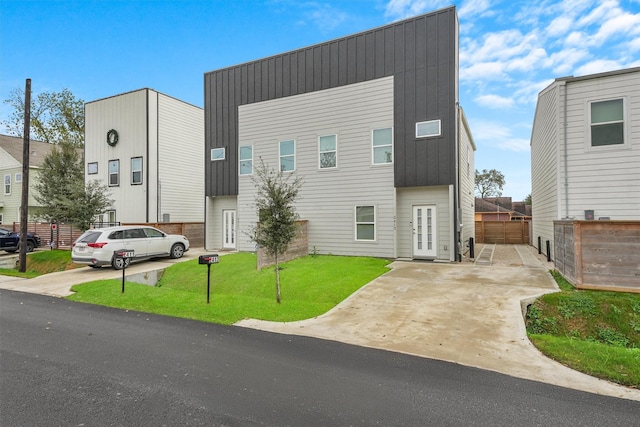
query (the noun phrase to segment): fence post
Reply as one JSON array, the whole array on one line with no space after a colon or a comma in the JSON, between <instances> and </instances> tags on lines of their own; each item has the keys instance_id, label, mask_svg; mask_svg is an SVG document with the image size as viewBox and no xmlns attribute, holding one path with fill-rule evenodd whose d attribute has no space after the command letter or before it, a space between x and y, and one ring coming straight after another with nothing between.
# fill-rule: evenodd
<instances>
[{"instance_id":1,"label":"fence post","mask_svg":"<svg viewBox=\"0 0 640 427\"><path fill-rule=\"evenodd\" d=\"M541 254L542 252L541 236L538 236L538 254Z\"/></svg>"},{"instance_id":2,"label":"fence post","mask_svg":"<svg viewBox=\"0 0 640 427\"><path fill-rule=\"evenodd\" d=\"M550 242L548 239L546 242L547 260L549 262L551 261L550 248Z\"/></svg>"}]
</instances>

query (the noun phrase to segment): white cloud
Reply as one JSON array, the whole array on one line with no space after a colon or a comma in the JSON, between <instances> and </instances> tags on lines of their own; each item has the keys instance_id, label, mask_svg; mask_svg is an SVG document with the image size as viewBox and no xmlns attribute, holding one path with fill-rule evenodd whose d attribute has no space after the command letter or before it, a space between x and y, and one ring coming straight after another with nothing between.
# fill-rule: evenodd
<instances>
[{"instance_id":1,"label":"white cloud","mask_svg":"<svg viewBox=\"0 0 640 427\"><path fill-rule=\"evenodd\" d=\"M300 5L303 9L303 20L298 21L298 25L305 25L309 22L322 31L331 31L348 20L348 14L341 10L324 3L308 2L310 3L301 3Z\"/></svg>"},{"instance_id":2,"label":"white cloud","mask_svg":"<svg viewBox=\"0 0 640 427\"><path fill-rule=\"evenodd\" d=\"M555 19L551 22L547 28L547 34L552 37L560 36L566 33L571 27L573 20L566 16L560 16Z\"/></svg>"},{"instance_id":3,"label":"white cloud","mask_svg":"<svg viewBox=\"0 0 640 427\"><path fill-rule=\"evenodd\" d=\"M579 76L586 75L618 70L626 67L615 60L604 59L600 59L585 64L577 68L574 75Z\"/></svg>"},{"instance_id":4,"label":"white cloud","mask_svg":"<svg viewBox=\"0 0 640 427\"><path fill-rule=\"evenodd\" d=\"M385 15L397 19L401 19L432 11L441 8L450 4L450 2L446 0L389 0L385 9Z\"/></svg>"},{"instance_id":5,"label":"white cloud","mask_svg":"<svg viewBox=\"0 0 640 427\"><path fill-rule=\"evenodd\" d=\"M529 140L521 138L514 137L510 128L506 127L504 124L487 121L481 121L473 123L473 133L475 141L482 144L486 144L491 147L508 151L523 152L529 150Z\"/></svg>"},{"instance_id":6,"label":"white cloud","mask_svg":"<svg viewBox=\"0 0 640 427\"><path fill-rule=\"evenodd\" d=\"M458 15L460 19L471 19L475 16L485 16L485 14L489 9L491 5L489 0L467 0L462 3L458 10Z\"/></svg>"},{"instance_id":7,"label":"white cloud","mask_svg":"<svg viewBox=\"0 0 640 427\"><path fill-rule=\"evenodd\" d=\"M466 81L489 80L501 80L505 78L504 68L504 64L500 62L487 62L483 63L477 63L467 67L461 68L459 78Z\"/></svg>"},{"instance_id":8,"label":"white cloud","mask_svg":"<svg viewBox=\"0 0 640 427\"><path fill-rule=\"evenodd\" d=\"M514 104L514 99L510 98L503 97L499 95L490 94L476 97L475 100L481 106L493 109L504 109L512 107Z\"/></svg>"}]
</instances>

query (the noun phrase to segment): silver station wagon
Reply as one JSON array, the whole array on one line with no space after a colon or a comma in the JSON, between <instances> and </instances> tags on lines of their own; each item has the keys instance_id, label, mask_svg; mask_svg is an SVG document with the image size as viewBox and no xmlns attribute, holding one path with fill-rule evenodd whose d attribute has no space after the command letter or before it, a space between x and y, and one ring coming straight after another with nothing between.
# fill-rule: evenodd
<instances>
[{"instance_id":1,"label":"silver station wagon","mask_svg":"<svg viewBox=\"0 0 640 427\"><path fill-rule=\"evenodd\" d=\"M86 264L92 267L100 267L106 265L110 265L117 269L125 268L132 262L160 257L180 258L189 248L189 241L185 236L167 234L155 228L147 226L119 226L106 228L86 230L74 243L72 250L72 261L81 264ZM113 255L117 251L127 251L131 257L124 258Z\"/></svg>"}]
</instances>

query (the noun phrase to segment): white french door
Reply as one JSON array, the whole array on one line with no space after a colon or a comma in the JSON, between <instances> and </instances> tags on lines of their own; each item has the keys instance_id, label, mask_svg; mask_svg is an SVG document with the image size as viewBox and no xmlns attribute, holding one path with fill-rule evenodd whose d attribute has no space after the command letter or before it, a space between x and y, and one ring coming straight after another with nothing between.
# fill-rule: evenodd
<instances>
[{"instance_id":1,"label":"white french door","mask_svg":"<svg viewBox=\"0 0 640 427\"><path fill-rule=\"evenodd\" d=\"M413 221L412 225L413 239L413 257L437 257L436 205L421 205L419 206L413 206Z\"/></svg>"},{"instance_id":2,"label":"white french door","mask_svg":"<svg viewBox=\"0 0 640 427\"><path fill-rule=\"evenodd\" d=\"M223 210L223 248L228 249L236 249L236 210Z\"/></svg>"}]
</instances>

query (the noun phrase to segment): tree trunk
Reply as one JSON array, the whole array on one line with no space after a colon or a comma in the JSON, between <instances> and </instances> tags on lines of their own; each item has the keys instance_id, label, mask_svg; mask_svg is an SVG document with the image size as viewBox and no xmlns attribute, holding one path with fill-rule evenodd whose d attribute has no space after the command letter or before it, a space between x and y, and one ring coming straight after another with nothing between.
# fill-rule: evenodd
<instances>
[{"instance_id":1,"label":"tree trunk","mask_svg":"<svg viewBox=\"0 0 640 427\"><path fill-rule=\"evenodd\" d=\"M279 266L278 259L278 255L276 252L275 257L275 263L276 283L276 299L278 304L282 303L281 302L280 283Z\"/></svg>"}]
</instances>

